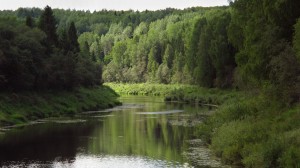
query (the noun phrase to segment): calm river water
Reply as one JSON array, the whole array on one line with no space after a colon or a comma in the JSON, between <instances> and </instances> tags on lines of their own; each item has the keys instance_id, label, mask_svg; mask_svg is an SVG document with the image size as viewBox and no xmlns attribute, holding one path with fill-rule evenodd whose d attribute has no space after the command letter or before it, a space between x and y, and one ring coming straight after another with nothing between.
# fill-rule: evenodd
<instances>
[{"instance_id":1,"label":"calm river water","mask_svg":"<svg viewBox=\"0 0 300 168\"><path fill-rule=\"evenodd\" d=\"M191 167L191 163L186 158L183 154L190 146L186 141L194 138L193 127L187 126L185 118L192 116L200 116L208 111L208 109L192 106L180 104L164 103L161 98L157 97L131 96L126 96L120 98L124 105L115 108L101 111L95 111L85 112L71 119L48 119L40 121L31 125L14 128L0 133L0 167L52 167L57 168L61 167L88 168L121 168L131 168L183 167Z\"/></svg>"}]
</instances>

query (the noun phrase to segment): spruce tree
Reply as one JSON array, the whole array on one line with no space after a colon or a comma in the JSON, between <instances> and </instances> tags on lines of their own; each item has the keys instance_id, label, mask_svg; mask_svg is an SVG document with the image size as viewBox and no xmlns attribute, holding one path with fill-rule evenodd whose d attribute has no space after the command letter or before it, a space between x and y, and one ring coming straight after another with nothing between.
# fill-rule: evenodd
<instances>
[{"instance_id":1,"label":"spruce tree","mask_svg":"<svg viewBox=\"0 0 300 168\"><path fill-rule=\"evenodd\" d=\"M80 51L79 46L79 44L77 40L78 40L77 32L74 22L71 22L68 32L68 36L70 47L70 51L78 52Z\"/></svg>"},{"instance_id":2,"label":"spruce tree","mask_svg":"<svg viewBox=\"0 0 300 168\"><path fill-rule=\"evenodd\" d=\"M68 39L68 37L67 33L65 29L63 29L60 31L59 40L59 44L60 48L64 50L65 52L65 53L69 50L70 46Z\"/></svg>"},{"instance_id":3,"label":"spruce tree","mask_svg":"<svg viewBox=\"0 0 300 168\"><path fill-rule=\"evenodd\" d=\"M44 9L44 11L41 16L39 21L39 25L38 25L41 30L45 32L47 36L47 40L46 45L50 47L54 45L55 46L59 45L58 44L58 37L56 31L56 22L51 7L47 6Z\"/></svg>"}]
</instances>

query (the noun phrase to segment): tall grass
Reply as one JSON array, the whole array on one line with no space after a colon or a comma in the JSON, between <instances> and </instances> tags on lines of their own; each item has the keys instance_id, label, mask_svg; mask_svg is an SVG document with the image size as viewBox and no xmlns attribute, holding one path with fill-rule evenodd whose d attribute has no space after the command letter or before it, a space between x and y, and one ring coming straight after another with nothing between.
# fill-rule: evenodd
<instances>
[{"instance_id":1,"label":"tall grass","mask_svg":"<svg viewBox=\"0 0 300 168\"><path fill-rule=\"evenodd\" d=\"M228 100L238 96L238 95L242 97L242 93L232 90L208 89L193 85L174 84L170 85L162 84L155 84L145 83L135 84L113 83L105 83L105 85L110 87L118 93L122 95L144 95L161 96L165 97L165 101L177 101L189 103L195 103L212 104L219 105Z\"/></svg>"},{"instance_id":2,"label":"tall grass","mask_svg":"<svg viewBox=\"0 0 300 168\"><path fill-rule=\"evenodd\" d=\"M104 85L111 87L113 90L120 94L125 95L143 95L162 96L166 96L172 93L173 91L185 89L188 90L193 90L197 88L195 86L187 85L179 85L181 84L175 85L158 84L138 83L134 84L118 83L105 83Z\"/></svg>"}]
</instances>

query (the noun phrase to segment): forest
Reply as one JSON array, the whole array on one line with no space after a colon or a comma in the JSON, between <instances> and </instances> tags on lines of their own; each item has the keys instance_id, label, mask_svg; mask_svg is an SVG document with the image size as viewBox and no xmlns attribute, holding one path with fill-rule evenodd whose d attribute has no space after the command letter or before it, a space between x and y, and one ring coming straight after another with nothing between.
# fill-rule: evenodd
<instances>
[{"instance_id":1,"label":"forest","mask_svg":"<svg viewBox=\"0 0 300 168\"><path fill-rule=\"evenodd\" d=\"M261 2L238 0L230 3L229 7L214 7L208 8L196 7L180 10L170 8L157 11L119 11L105 10L92 12L88 11L63 10L47 7L43 10L38 8L21 8L15 11L1 11L1 89L41 89L45 88L64 89L81 85L86 86L108 82L142 83L140 82L170 84L174 83L198 85L202 87L213 88L230 88L258 90L265 92L275 99L281 99L288 104L299 101L299 63L300 51L299 47L300 39L299 3L288 0L283 1Z\"/></svg>"},{"instance_id":2,"label":"forest","mask_svg":"<svg viewBox=\"0 0 300 168\"><path fill-rule=\"evenodd\" d=\"M68 27L64 28L62 34L58 37L56 30L56 22L51 7L46 7L44 11L40 16L38 21L35 21L31 16L27 16L25 21L21 21L15 17L2 17L0 21L0 36L1 50L0 54L1 60L0 77L0 86L1 90L34 90L57 89L61 89L68 90L80 85L85 86L89 86L101 83L101 76L102 70L100 64L92 60L88 53L84 51L80 51L78 42L77 41L77 31L74 22L71 22Z\"/></svg>"},{"instance_id":3,"label":"forest","mask_svg":"<svg viewBox=\"0 0 300 168\"><path fill-rule=\"evenodd\" d=\"M300 1L290 0L236 0L230 2L229 6L213 7L193 7L182 10L170 8L154 11L135 11L131 10L123 11L106 10L96 11L83 11L56 9L47 6L43 9L35 8L20 8L16 11L6 10L0 11L0 92L40 91L51 90L59 91L64 90L72 90L79 87L89 88L111 82L133 84L138 83L192 85L191 92L202 94L209 92L209 96L218 89L223 93L234 96L222 96L222 101L225 105L220 107L218 115L207 121L206 125L199 128L199 132L202 136L224 163L247 167L299 167L300 154L299 149L299 131L300 71ZM242 96L234 91L241 92L248 96ZM208 97L206 103L215 101ZM234 140L229 134L240 138ZM285 138L278 140L278 134ZM117 83L110 86L119 87ZM153 93L157 91L151 87ZM201 91L197 92L200 87Z\"/></svg>"}]
</instances>

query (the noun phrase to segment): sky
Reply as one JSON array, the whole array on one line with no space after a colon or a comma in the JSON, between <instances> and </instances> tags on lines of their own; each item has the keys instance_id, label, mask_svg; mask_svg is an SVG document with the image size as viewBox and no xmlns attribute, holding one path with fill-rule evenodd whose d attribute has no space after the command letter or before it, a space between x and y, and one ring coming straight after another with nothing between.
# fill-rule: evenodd
<instances>
[{"instance_id":1,"label":"sky","mask_svg":"<svg viewBox=\"0 0 300 168\"><path fill-rule=\"evenodd\" d=\"M90 11L106 9L109 10L129 10L129 9L142 11L148 9L146 10L151 10L164 9L168 7L181 9L189 7L198 6L205 6L203 7L212 6L219 6L228 5L227 0L0 0L0 10L10 9L14 10L20 7L36 7L43 8L47 5L53 8L67 9L86 10L90 10Z\"/></svg>"}]
</instances>

